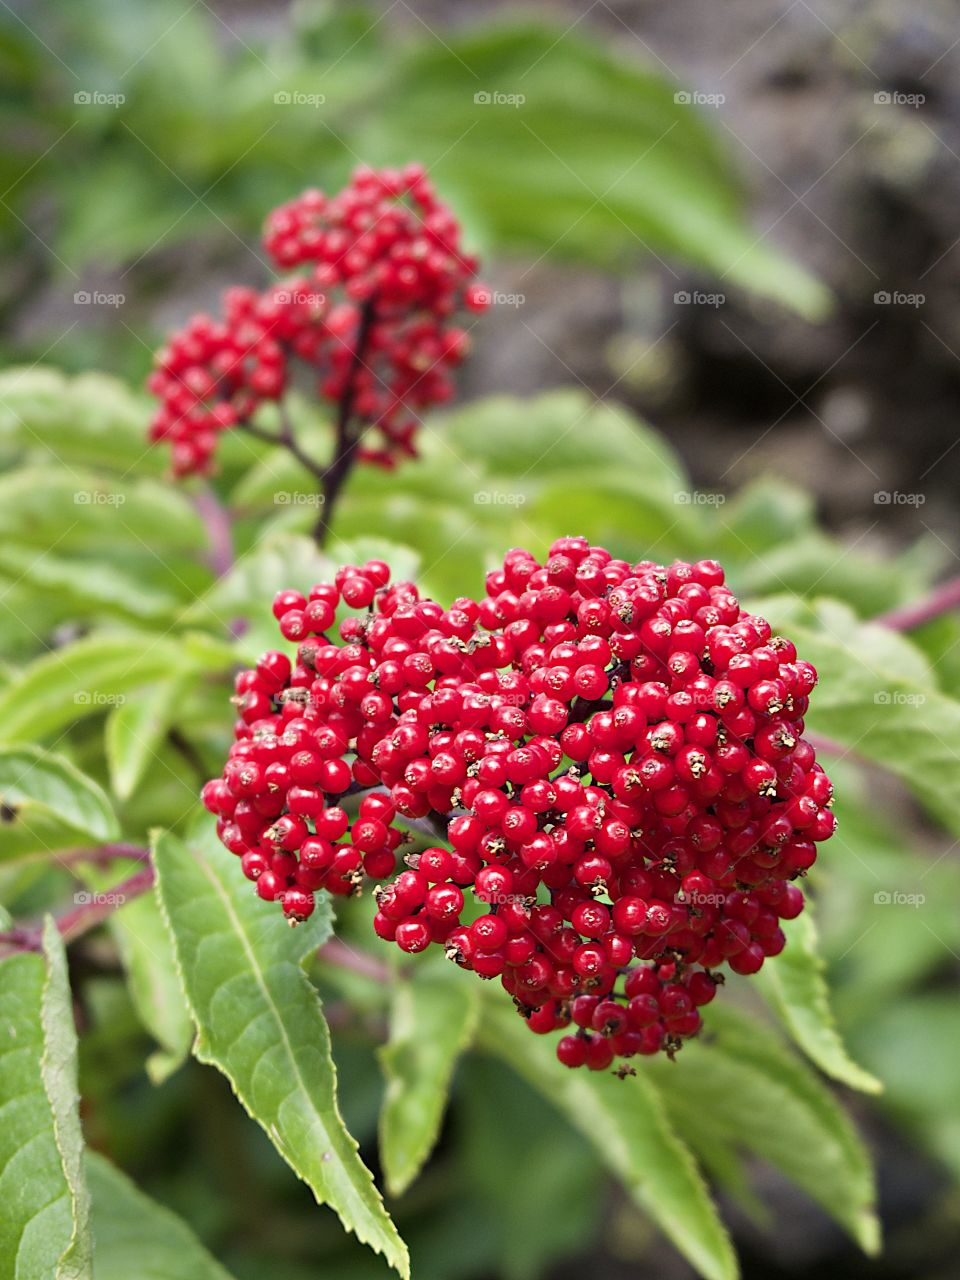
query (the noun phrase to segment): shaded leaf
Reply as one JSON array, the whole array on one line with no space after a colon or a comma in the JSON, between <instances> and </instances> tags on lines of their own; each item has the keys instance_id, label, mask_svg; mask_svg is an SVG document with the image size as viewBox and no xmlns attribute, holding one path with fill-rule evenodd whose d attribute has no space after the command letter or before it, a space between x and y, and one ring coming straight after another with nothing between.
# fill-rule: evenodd
<instances>
[{"instance_id":1,"label":"shaded leaf","mask_svg":"<svg viewBox=\"0 0 960 1280\"><path fill-rule=\"evenodd\" d=\"M640 1207L644 1209L706 1280L726 1280L739 1274L731 1243L690 1153L671 1126L657 1091L643 1074L620 1081L615 1074L567 1070L557 1062L553 1043L543 1037L531 1036L512 1007L504 999L487 1000L479 1039L483 1048L503 1059L559 1109L571 1124L587 1137L609 1169L617 1176Z\"/></svg>"},{"instance_id":2,"label":"shaded leaf","mask_svg":"<svg viewBox=\"0 0 960 1280\"><path fill-rule=\"evenodd\" d=\"M781 954L767 961L758 975L759 985L781 1017L798 1046L828 1075L852 1088L871 1093L882 1092L883 1083L852 1061L841 1038L830 1006L824 963L819 953L816 926L809 908L794 920L781 922L787 938L787 945Z\"/></svg>"},{"instance_id":3,"label":"shaded leaf","mask_svg":"<svg viewBox=\"0 0 960 1280\"><path fill-rule=\"evenodd\" d=\"M410 1273L406 1250L341 1118L336 1102L336 1073L330 1054L329 1033L317 993L303 973L302 960L330 935L330 908L322 902L308 923L292 932L276 908L266 907L251 890L235 860L224 853L206 825L188 847L170 834L160 834L154 842L160 901L172 937L181 979L198 1031L195 1056L223 1071L249 1114L260 1123L283 1158L312 1189L319 1203L331 1205L345 1226L387 1259L404 1278Z\"/></svg>"},{"instance_id":4,"label":"shaded leaf","mask_svg":"<svg viewBox=\"0 0 960 1280\"><path fill-rule=\"evenodd\" d=\"M458 980L460 973L414 974L395 981L392 991L389 1042L378 1052L387 1085L380 1121L380 1151L389 1191L398 1196L413 1182L428 1157L436 1141L456 1062L475 1034L479 1016L479 997L473 986Z\"/></svg>"}]
</instances>

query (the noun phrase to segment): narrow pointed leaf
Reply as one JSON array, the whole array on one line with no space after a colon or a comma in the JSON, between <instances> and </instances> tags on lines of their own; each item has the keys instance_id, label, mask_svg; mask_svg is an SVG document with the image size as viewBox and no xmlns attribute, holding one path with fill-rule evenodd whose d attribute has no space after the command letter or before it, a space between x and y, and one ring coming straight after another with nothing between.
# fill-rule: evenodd
<instances>
[{"instance_id":1,"label":"narrow pointed leaf","mask_svg":"<svg viewBox=\"0 0 960 1280\"><path fill-rule=\"evenodd\" d=\"M262 903L244 880L237 862L225 854L205 825L188 846L170 834L159 834L154 843L160 901L173 941L183 987L198 1029L195 1056L223 1071L249 1114L258 1121L291 1168L311 1187L319 1203L331 1205L347 1229L380 1254L405 1278L409 1273L408 1255L340 1114L329 1033L317 993L304 974L301 961L330 935L330 908L322 902L308 924L291 931L277 910Z\"/></svg>"},{"instance_id":2,"label":"narrow pointed leaf","mask_svg":"<svg viewBox=\"0 0 960 1280\"><path fill-rule=\"evenodd\" d=\"M553 1043L542 1037L531 1036L509 1004L501 1000L487 1000L479 1041L487 1051L504 1059L593 1143L607 1167L617 1176L633 1199L654 1221L706 1280L730 1280L739 1274L733 1247L691 1154L672 1127L656 1088L643 1074L621 1080L615 1074L568 1070L557 1062Z\"/></svg>"},{"instance_id":3,"label":"narrow pointed leaf","mask_svg":"<svg viewBox=\"0 0 960 1280\"><path fill-rule=\"evenodd\" d=\"M117 821L107 797L99 786L63 757L28 746L0 748L0 801L5 807L4 825L9 829L19 823L29 830L36 821L55 820L101 843L119 837Z\"/></svg>"},{"instance_id":4,"label":"narrow pointed leaf","mask_svg":"<svg viewBox=\"0 0 960 1280\"><path fill-rule=\"evenodd\" d=\"M828 1075L851 1088L873 1094L883 1092L882 1082L853 1061L844 1045L831 1010L823 960L819 954L816 925L809 909L794 920L782 922L788 945L780 955L768 961L757 976L764 994L780 1016L796 1044Z\"/></svg>"},{"instance_id":5,"label":"narrow pointed leaf","mask_svg":"<svg viewBox=\"0 0 960 1280\"><path fill-rule=\"evenodd\" d=\"M456 1062L473 1038L479 1020L479 997L473 986L461 981L457 971L448 974L414 973L395 982L392 993L389 1041L378 1053L388 1086L380 1118L380 1152L390 1192L398 1196L414 1181L436 1142Z\"/></svg>"},{"instance_id":6,"label":"narrow pointed leaf","mask_svg":"<svg viewBox=\"0 0 960 1280\"><path fill-rule=\"evenodd\" d=\"M92 1199L92 1216L95 1251L95 1280L196 1280L231 1280L230 1275L205 1248L181 1218L140 1191L133 1182L100 1155L90 1152L85 1166Z\"/></svg>"},{"instance_id":7,"label":"narrow pointed leaf","mask_svg":"<svg viewBox=\"0 0 960 1280\"><path fill-rule=\"evenodd\" d=\"M77 1104L76 1036L62 940L50 919L44 929L44 953L20 952L0 961L0 1205L0 1275L11 1280L91 1280L91 1247L88 1214L88 1195L82 1171L82 1141Z\"/></svg>"},{"instance_id":8,"label":"narrow pointed leaf","mask_svg":"<svg viewBox=\"0 0 960 1280\"><path fill-rule=\"evenodd\" d=\"M645 1064L644 1071L658 1084L674 1122L696 1150L701 1144L758 1154L778 1168L826 1209L869 1254L879 1248L879 1227L875 1213L875 1188L869 1157L847 1114L816 1075L761 1022L727 1007L711 1007L705 1040L685 1044L675 1063L660 1061Z\"/></svg>"}]
</instances>

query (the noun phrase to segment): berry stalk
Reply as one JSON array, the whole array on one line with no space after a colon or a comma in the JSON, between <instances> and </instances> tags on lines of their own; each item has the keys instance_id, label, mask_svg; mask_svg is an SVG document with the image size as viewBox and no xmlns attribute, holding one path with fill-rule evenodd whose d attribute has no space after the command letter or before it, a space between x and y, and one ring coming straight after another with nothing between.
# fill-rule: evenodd
<instances>
[{"instance_id":1,"label":"berry stalk","mask_svg":"<svg viewBox=\"0 0 960 1280\"><path fill-rule=\"evenodd\" d=\"M907 632L918 628L960 607L960 574L939 585L926 597L917 602L897 608L875 618L873 622L899 632Z\"/></svg>"},{"instance_id":2,"label":"berry stalk","mask_svg":"<svg viewBox=\"0 0 960 1280\"><path fill-rule=\"evenodd\" d=\"M322 477L322 507L311 535L321 548L332 524L334 506L356 461L360 436L353 430L355 401L360 370L365 367L365 360L375 313L375 297L370 297L362 307L357 336L346 386L340 398L336 426L335 449L333 461Z\"/></svg>"}]
</instances>

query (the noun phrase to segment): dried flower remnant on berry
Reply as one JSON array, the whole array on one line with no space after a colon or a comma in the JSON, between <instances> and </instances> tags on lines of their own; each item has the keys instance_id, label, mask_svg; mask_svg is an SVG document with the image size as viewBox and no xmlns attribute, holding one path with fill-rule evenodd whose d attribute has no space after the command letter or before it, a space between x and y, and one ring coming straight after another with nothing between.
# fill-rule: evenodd
<instances>
[{"instance_id":1,"label":"dried flower remnant on berry","mask_svg":"<svg viewBox=\"0 0 960 1280\"><path fill-rule=\"evenodd\" d=\"M237 733L223 775L203 790L220 835L264 900L277 901L293 921L310 915L316 890L353 894L366 879L377 881L374 931L409 954L440 946L450 959L484 979L499 979L533 1033L564 1032L556 1050L562 1064L602 1070L618 1059L676 1050L697 1031L724 969L751 975L785 946L780 922L802 911L801 878L834 828L831 786L802 730L816 672L765 620L742 610L716 561L630 564L576 536L555 542L544 565L525 550L513 550L487 579L485 599L459 598L446 610L374 561L341 569L333 582L277 594L273 612L296 653L270 652L236 681ZM447 840L399 864L404 819L424 819L446 831ZM341 802L360 794L355 817ZM340 610L339 643L329 634Z\"/></svg>"},{"instance_id":2,"label":"dried flower remnant on berry","mask_svg":"<svg viewBox=\"0 0 960 1280\"><path fill-rule=\"evenodd\" d=\"M358 169L346 189L331 197L312 189L268 215L263 247L284 278L263 291L235 288L225 294L223 319L197 315L159 351L148 386L161 402L150 427L151 439L169 442L176 475L210 471L221 431L249 422L262 404L282 401L298 363L311 371L318 396L345 405L354 421L372 430L357 451L358 459L388 467L414 454L418 415L452 397L451 370L462 361L469 347L468 333L453 322L458 309L484 310L490 294L475 282L477 260L462 251L460 227L451 210L439 199L420 166L398 170Z\"/></svg>"}]
</instances>

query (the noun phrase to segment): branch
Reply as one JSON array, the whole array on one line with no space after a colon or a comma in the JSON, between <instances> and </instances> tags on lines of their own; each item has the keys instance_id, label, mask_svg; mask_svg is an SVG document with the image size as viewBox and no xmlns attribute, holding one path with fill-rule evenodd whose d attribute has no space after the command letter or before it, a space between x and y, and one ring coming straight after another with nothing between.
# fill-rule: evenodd
<instances>
[{"instance_id":1,"label":"branch","mask_svg":"<svg viewBox=\"0 0 960 1280\"><path fill-rule=\"evenodd\" d=\"M222 505L213 489L209 486L205 486L196 495L194 500L196 509L206 531L209 545L208 552L208 562L211 570L217 578L223 577L230 569L234 562L231 521L228 510Z\"/></svg>"},{"instance_id":2,"label":"branch","mask_svg":"<svg viewBox=\"0 0 960 1280\"><path fill-rule=\"evenodd\" d=\"M146 850L138 849L134 855L125 852L119 856L139 856L146 862L145 866L111 889L97 892L82 890L75 894L76 906L56 919L57 926L65 942L70 943L99 925L117 909L151 889L155 880L155 873ZM0 946L15 950L42 951L42 925L31 928L14 928L0 934ZM101 850L91 851L88 861L95 861Z\"/></svg>"},{"instance_id":3,"label":"branch","mask_svg":"<svg viewBox=\"0 0 960 1280\"><path fill-rule=\"evenodd\" d=\"M356 950L338 938L333 938L319 948L316 954L319 961L354 973L380 983L391 983L395 975L390 966L365 952Z\"/></svg>"},{"instance_id":4,"label":"branch","mask_svg":"<svg viewBox=\"0 0 960 1280\"><path fill-rule=\"evenodd\" d=\"M938 618L944 614L960 608L960 576L949 579L936 588L926 597L917 602L894 609L873 619L874 623L901 632L912 630Z\"/></svg>"},{"instance_id":5,"label":"branch","mask_svg":"<svg viewBox=\"0 0 960 1280\"><path fill-rule=\"evenodd\" d=\"M318 546L322 546L331 523L334 506L355 462L359 438L351 430L358 374L363 364L375 313L375 299L371 296L364 304L361 312L355 347L346 385L340 401L336 429L334 458L323 479L323 507L313 530L313 536Z\"/></svg>"}]
</instances>

